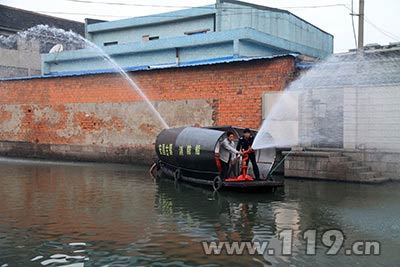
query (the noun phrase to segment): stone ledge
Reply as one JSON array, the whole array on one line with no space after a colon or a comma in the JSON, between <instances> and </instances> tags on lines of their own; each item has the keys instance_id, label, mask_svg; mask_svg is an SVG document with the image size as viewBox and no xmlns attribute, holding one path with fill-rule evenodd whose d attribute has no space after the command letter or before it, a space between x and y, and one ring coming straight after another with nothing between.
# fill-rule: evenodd
<instances>
[{"instance_id":1,"label":"stone ledge","mask_svg":"<svg viewBox=\"0 0 400 267\"><path fill-rule=\"evenodd\" d=\"M393 180L400 180L400 153L378 151L374 151L328 148L314 148L307 151L303 151L298 149L292 152L284 152L288 156L284 166L285 176L290 177L300 177L325 180L326 179L341 181L355 182L378 183Z\"/></svg>"},{"instance_id":2,"label":"stone ledge","mask_svg":"<svg viewBox=\"0 0 400 267\"><path fill-rule=\"evenodd\" d=\"M294 179L309 180L313 180L318 181L316 180L330 182L344 182L348 183L367 184L383 184L385 183L394 181L393 179L389 178L373 178L369 180L353 180L341 179L331 178L333 177L328 178L324 178L314 177L294 176L284 176L288 179Z\"/></svg>"},{"instance_id":3,"label":"stone ledge","mask_svg":"<svg viewBox=\"0 0 400 267\"><path fill-rule=\"evenodd\" d=\"M53 144L36 144L24 142L0 141L0 156L15 157L32 158L56 160L102 162L138 164L143 164L147 165L151 164L156 157L155 151L153 145L130 147L109 147L93 146L71 145L67 145L63 144L59 145Z\"/></svg>"},{"instance_id":4,"label":"stone ledge","mask_svg":"<svg viewBox=\"0 0 400 267\"><path fill-rule=\"evenodd\" d=\"M282 153L283 155L287 155L290 154L289 157L297 157L295 156L304 157L324 157L328 158L332 155L331 154L330 152L319 152L297 151L291 151L293 152L287 151L283 151Z\"/></svg>"}]
</instances>

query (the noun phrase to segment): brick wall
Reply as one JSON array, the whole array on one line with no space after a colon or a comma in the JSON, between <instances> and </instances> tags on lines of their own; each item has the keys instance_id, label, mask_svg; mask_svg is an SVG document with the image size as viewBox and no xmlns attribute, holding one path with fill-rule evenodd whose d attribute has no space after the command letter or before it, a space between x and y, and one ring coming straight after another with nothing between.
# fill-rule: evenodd
<instances>
[{"instance_id":1,"label":"brick wall","mask_svg":"<svg viewBox=\"0 0 400 267\"><path fill-rule=\"evenodd\" d=\"M151 149L157 133L162 129L160 124L151 114L136 92L118 74L99 74L95 75L4 81L0 81L0 141L7 141L6 148L10 151L10 142L20 142L28 144L61 146L63 150L69 150L64 145L83 146L82 152L89 151L94 155L105 148L118 148L119 154L123 153L120 149L131 149L136 146ZM163 115L170 126L198 125L202 126L213 125L233 125L256 128L260 127L262 112L261 104L263 92L282 90L291 79L295 69L295 59L290 56L272 59L252 60L253 61L191 67L141 71L130 73L156 107ZM74 158L79 159L79 152ZM56 151L61 152L59 146ZM106 159L108 155L102 155Z\"/></svg>"}]
</instances>

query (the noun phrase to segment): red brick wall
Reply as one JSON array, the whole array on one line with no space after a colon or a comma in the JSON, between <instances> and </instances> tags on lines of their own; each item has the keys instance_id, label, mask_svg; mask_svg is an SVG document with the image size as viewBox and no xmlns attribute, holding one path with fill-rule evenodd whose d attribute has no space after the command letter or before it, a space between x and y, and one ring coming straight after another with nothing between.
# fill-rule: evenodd
<instances>
[{"instance_id":1,"label":"red brick wall","mask_svg":"<svg viewBox=\"0 0 400 267\"><path fill-rule=\"evenodd\" d=\"M263 92L282 90L292 78L295 68L295 59L290 56L273 59L266 59L224 64L134 72L130 73L152 101L170 101L192 99L213 99L210 108L214 109L213 117L215 125L232 125L255 128L260 127L262 112L261 104ZM60 113L63 112L64 105L68 104L137 102L141 100L138 96L118 74L99 74L93 75L7 81L0 81L0 124L12 115L3 108L12 105L19 105L21 120L21 141L33 142L39 138L41 143L52 143L57 144L68 143L69 139L65 137L59 137L53 134L59 128L66 127L62 117L55 123L46 120L38 122L32 118L32 104L42 108L48 107ZM87 122L90 118L78 112L74 118L74 125L83 128L85 134L102 127L115 127L117 132L123 123L120 118L113 118L108 123L96 118L98 123ZM0 140L10 140L10 132L6 136L0 128ZM151 132L151 126L141 125L140 130L144 127ZM171 125L180 125L173 121L166 121ZM15 135L13 140L19 140Z\"/></svg>"}]
</instances>

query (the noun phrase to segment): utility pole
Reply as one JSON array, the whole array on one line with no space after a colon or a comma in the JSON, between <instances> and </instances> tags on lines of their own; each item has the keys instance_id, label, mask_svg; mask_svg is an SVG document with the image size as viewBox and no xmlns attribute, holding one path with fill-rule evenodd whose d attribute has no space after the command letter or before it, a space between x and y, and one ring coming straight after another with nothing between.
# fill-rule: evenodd
<instances>
[{"instance_id":1,"label":"utility pole","mask_svg":"<svg viewBox=\"0 0 400 267\"><path fill-rule=\"evenodd\" d=\"M364 0L359 0L359 12L358 17L359 15L358 32L358 49L361 50L363 49L364 45Z\"/></svg>"}]
</instances>

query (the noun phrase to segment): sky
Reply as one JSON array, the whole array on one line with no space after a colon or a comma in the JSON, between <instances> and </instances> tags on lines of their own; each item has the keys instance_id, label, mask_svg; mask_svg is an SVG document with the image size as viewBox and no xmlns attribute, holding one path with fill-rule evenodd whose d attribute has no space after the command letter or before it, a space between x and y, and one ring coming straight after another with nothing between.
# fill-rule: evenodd
<instances>
[{"instance_id":1,"label":"sky","mask_svg":"<svg viewBox=\"0 0 400 267\"><path fill-rule=\"evenodd\" d=\"M0 0L0 4L2 4L51 15L83 22L86 17L107 20L114 20L132 17L148 15L171 11L185 8L206 5L216 3L212 0L200 0L196 1L190 0L148 0L144 1L138 0ZM318 27L334 35L334 52L344 52L355 47L355 40L352 25L351 11L352 1L348 0L245 0L248 2L256 4L285 9L304 19ZM365 35L364 44L377 43L383 45L393 42L400 42L400 0L365 0ZM358 0L354 0L354 13L358 13ZM354 17L355 28L357 34L358 17Z\"/></svg>"}]
</instances>

